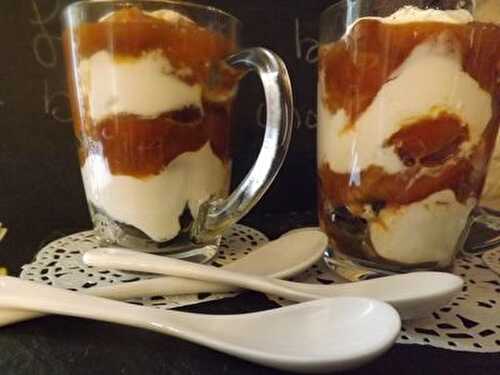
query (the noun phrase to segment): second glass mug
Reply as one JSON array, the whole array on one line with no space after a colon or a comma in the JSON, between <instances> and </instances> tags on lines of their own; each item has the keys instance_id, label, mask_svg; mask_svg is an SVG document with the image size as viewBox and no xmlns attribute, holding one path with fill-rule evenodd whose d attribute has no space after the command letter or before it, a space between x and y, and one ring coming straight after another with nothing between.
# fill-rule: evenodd
<instances>
[{"instance_id":1,"label":"second glass mug","mask_svg":"<svg viewBox=\"0 0 500 375\"><path fill-rule=\"evenodd\" d=\"M321 227L329 235L331 250L329 262L348 278L357 279L379 274L420 270L449 270L458 251L462 250L471 222L471 213L477 206L497 134L500 120L500 90L498 86L500 63L500 25L473 20L474 3L460 0L427 1L423 0L344 0L327 9L321 18L318 100L318 134L319 214Z\"/></svg>"},{"instance_id":2,"label":"second glass mug","mask_svg":"<svg viewBox=\"0 0 500 375\"><path fill-rule=\"evenodd\" d=\"M292 101L291 86L285 66L278 56L262 48L239 49L238 43L242 25L235 17L214 8L187 3L151 0L128 2L123 1L77 2L67 7L63 14L65 53L72 110L84 186L96 234L103 245L113 244L153 252L182 255L191 254L191 249L200 249L196 253L204 262L215 254L222 232L246 214L266 191L282 165L290 142ZM247 70L257 71L264 86L267 109L267 123L262 147L254 166L236 190L228 197L232 156L230 145L232 102L236 94L239 81Z\"/></svg>"}]
</instances>

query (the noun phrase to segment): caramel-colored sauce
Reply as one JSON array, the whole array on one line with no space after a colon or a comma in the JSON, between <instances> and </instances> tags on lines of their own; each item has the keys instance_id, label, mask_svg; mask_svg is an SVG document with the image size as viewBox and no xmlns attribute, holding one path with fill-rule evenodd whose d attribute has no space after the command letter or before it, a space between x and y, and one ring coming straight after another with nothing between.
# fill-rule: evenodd
<instances>
[{"instance_id":1,"label":"caramel-colored sauce","mask_svg":"<svg viewBox=\"0 0 500 375\"><path fill-rule=\"evenodd\" d=\"M234 43L220 34L211 31L187 20L181 19L175 22L171 22L145 14L139 8L129 7L118 11L101 22L83 23L73 30L71 36L75 41L78 48L79 59L85 59L100 51L105 50L113 54L116 59L124 58L139 57L146 52L159 50L167 57L174 68L179 69L187 67L191 68L197 80L206 80L212 64L223 59L235 51L236 47ZM190 81L190 76L183 76L185 80Z\"/></svg>"},{"instance_id":2,"label":"caramel-colored sauce","mask_svg":"<svg viewBox=\"0 0 500 375\"><path fill-rule=\"evenodd\" d=\"M346 36L337 42L320 47L320 70L324 76L324 95L322 99L330 111L334 112L342 108L346 111L352 123L368 108L383 85L387 82L391 75L408 57L416 46L426 41L435 39L444 35L447 41L447 47L463 56L463 70L476 80L484 90L491 93L495 92L499 72L500 50L498 46L500 38L500 29L498 25L474 22L460 25L435 22L423 22L403 24L389 24L372 19L365 19L357 22Z\"/></svg>"},{"instance_id":3,"label":"caramel-colored sauce","mask_svg":"<svg viewBox=\"0 0 500 375\"><path fill-rule=\"evenodd\" d=\"M412 123L406 124L398 131L392 135L386 143L386 147L394 146L396 153L406 166L411 166L419 164L425 167L430 167L442 164L457 153L461 144L469 139L468 129L456 115L446 113L442 113L437 117L431 117L420 119Z\"/></svg>"},{"instance_id":4,"label":"caramel-colored sauce","mask_svg":"<svg viewBox=\"0 0 500 375\"><path fill-rule=\"evenodd\" d=\"M100 153L107 161L111 173L115 175L125 175L143 178L158 174L173 160L182 153L200 150L208 141L213 152L222 162L227 163L230 159L231 103L242 73L229 67L223 60L237 48L233 42L188 20L181 19L175 22L170 22L144 14L141 10L133 7L120 10L100 22L81 24L74 29L64 31L64 44L68 65L68 80L75 131L79 144L80 161L83 166L89 153ZM187 107L161 114L155 118L149 119L126 113L118 113L96 123L89 115L87 98L77 96L74 67L78 67L80 60L85 59L102 50L112 53L116 63L125 62L137 58L150 51L161 51L176 70L188 68L188 74L178 74L179 78L190 84L199 84L202 88L202 108ZM76 46L76 53L72 53L71 45Z\"/></svg>"},{"instance_id":5,"label":"caramel-colored sauce","mask_svg":"<svg viewBox=\"0 0 500 375\"><path fill-rule=\"evenodd\" d=\"M162 169L178 156L184 153L197 151L203 147L205 143L209 142L213 152L222 161L229 161L230 119L226 108L217 106L213 104L206 104L204 108L205 112L202 117L198 109L189 108L179 111L168 113L153 119L143 119L133 115L124 115L114 116L102 121L98 125L91 127L91 131L87 134L92 141L97 141L101 145L100 150L92 150L91 152L101 152L108 161L110 172L115 175L125 175L143 178L160 173Z\"/></svg>"},{"instance_id":6,"label":"caramel-colored sauce","mask_svg":"<svg viewBox=\"0 0 500 375\"><path fill-rule=\"evenodd\" d=\"M461 195L457 197L460 201L465 201L467 197L479 194L479 183L468 186L468 177L472 171L471 163L464 158L444 166L437 174L426 174L418 175L418 167L413 167L404 172L397 174L388 174L381 167L371 166L360 173L361 185L352 185L350 174L342 174L333 172L328 164L322 164L319 173L323 190L333 205L338 206L345 205L368 204L374 202L383 202L394 205L402 205L412 203L424 199L433 193L450 188Z\"/></svg>"}]
</instances>

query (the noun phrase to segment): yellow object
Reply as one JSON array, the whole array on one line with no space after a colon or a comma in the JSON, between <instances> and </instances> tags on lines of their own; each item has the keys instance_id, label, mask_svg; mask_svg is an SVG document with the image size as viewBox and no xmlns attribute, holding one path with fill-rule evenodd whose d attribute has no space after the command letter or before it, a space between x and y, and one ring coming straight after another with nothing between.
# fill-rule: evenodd
<instances>
[{"instance_id":1,"label":"yellow object","mask_svg":"<svg viewBox=\"0 0 500 375\"><path fill-rule=\"evenodd\" d=\"M0 224L0 241L4 238L7 233L7 228L3 227L1 221Z\"/></svg>"}]
</instances>

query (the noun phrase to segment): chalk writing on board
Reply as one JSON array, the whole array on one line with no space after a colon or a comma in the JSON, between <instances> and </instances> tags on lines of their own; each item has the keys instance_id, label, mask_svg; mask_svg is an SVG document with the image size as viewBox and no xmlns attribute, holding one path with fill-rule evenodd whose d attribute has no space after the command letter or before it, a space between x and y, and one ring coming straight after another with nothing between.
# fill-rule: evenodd
<instances>
[{"instance_id":1,"label":"chalk writing on board","mask_svg":"<svg viewBox=\"0 0 500 375\"><path fill-rule=\"evenodd\" d=\"M34 18L29 20L31 23L39 28L39 32L35 36L33 40L33 49L34 55L38 63L43 67L48 69L56 67L58 60L58 52L57 48L60 44L60 38L61 37L49 34L46 25L57 17L58 12L60 8L59 0L53 2L53 7L47 16L43 17L39 7L35 0L32 0Z\"/></svg>"},{"instance_id":2,"label":"chalk writing on board","mask_svg":"<svg viewBox=\"0 0 500 375\"><path fill-rule=\"evenodd\" d=\"M299 129L303 128L311 130L317 128L317 115L315 110L307 108L308 109L300 109L295 106L293 113L293 125L295 129ZM260 127L265 128L266 124L265 120L266 108L265 103L260 103L257 108L256 115L257 125Z\"/></svg>"},{"instance_id":3,"label":"chalk writing on board","mask_svg":"<svg viewBox=\"0 0 500 375\"><path fill-rule=\"evenodd\" d=\"M35 58L39 65L45 69L55 70L58 66L61 52L61 38L57 35L53 35L48 32L47 25L52 22L57 21L58 15L61 8L60 0L55 0L51 2L51 8L43 12L36 0L32 0L33 18L28 21L38 29L33 39L33 53ZM63 90L56 88L55 89L46 77L42 82L43 88L42 104L44 113L50 116L59 122L71 122L71 117L69 111L69 99L67 93Z\"/></svg>"},{"instance_id":4,"label":"chalk writing on board","mask_svg":"<svg viewBox=\"0 0 500 375\"><path fill-rule=\"evenodd\" d=\"M38 5L37 5L35 0L32 0L33 7L35 15L35 19L30 19L30 23L37 25L42 24L46 24L50 22L56 18L60 9L60 0L54 0L52 1L53 5L53 7L50 11L47 16L43 18L39 9Z\"/></svg>"},{"instance_id":5,"label":"chalk writing on board","mask_svg":"<svg viewBox=\"0 0 500 375\"><path fill-rule=\"evenodd\" d=\"M294 23L295 46L295 50L297 59L304 59L307 63L312 64L316 64L318 60L318 52L319 44L317 39L310 37L306 37L302 35L301 30L300 18L295 18Z\"/></svg>"},{"instance_id":6,"label":"chalk writing on board","mask_svg":"<svg viewBox=\"0 0 500 375\"><path fill-rule=\"evenodd\" d=\"M71 116L68 110L68 97L67 93L63 90L59 90L51 92L51 89L47 80L44 80L44 94L43 98L44 102L44 110L46 114L50 114L54 119L60 122L71 122Z\"/></svg>"}]
</instances>

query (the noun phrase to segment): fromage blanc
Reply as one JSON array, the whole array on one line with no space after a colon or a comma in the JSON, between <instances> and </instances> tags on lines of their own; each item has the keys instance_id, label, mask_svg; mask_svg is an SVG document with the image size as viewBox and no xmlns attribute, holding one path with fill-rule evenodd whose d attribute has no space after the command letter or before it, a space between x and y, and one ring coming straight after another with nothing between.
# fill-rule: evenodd
<instances>
[{"instance_id":1,"label":"fromage blanc","mask_svg":"<svg viewBox=\"0 0 500 375\"><path fill-rule=\"evenodd\" d=\"M83 87L88 97L89 113L93 121L97 122L118 114L131 114L146 118L155 118L163 113L180 109L191 106L202 110L201 98L202 92L200 84L190 85L179 78L169 61L160 51L156 51L147 52L139 58L116 62L111 52L105 51L97 52L88 59L81 61L79 69Z\"/></svg>"}]
</instances>

